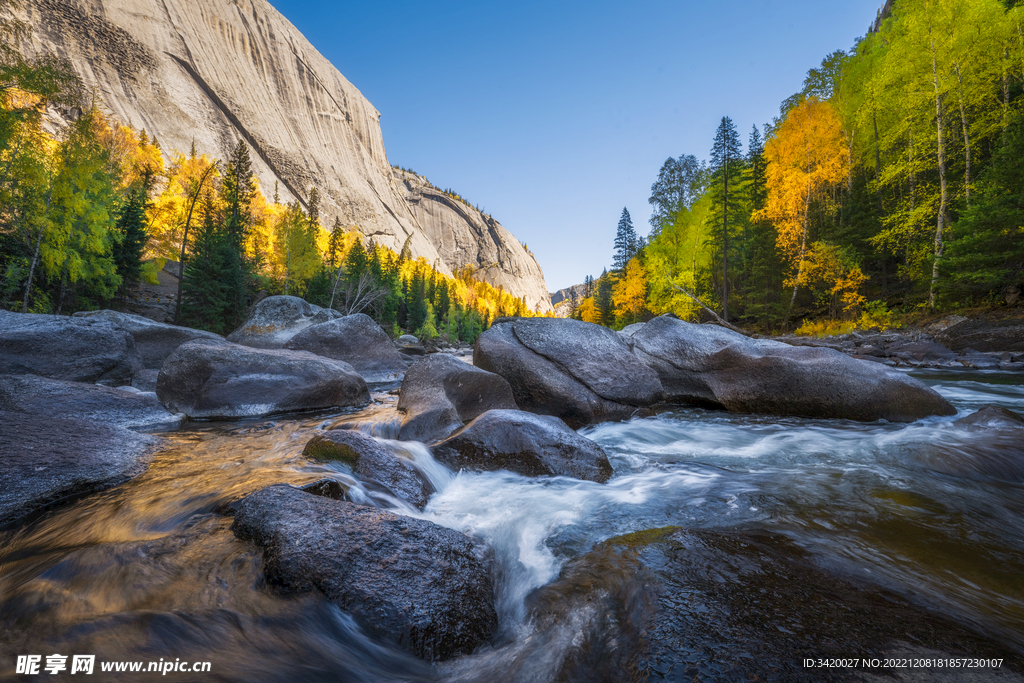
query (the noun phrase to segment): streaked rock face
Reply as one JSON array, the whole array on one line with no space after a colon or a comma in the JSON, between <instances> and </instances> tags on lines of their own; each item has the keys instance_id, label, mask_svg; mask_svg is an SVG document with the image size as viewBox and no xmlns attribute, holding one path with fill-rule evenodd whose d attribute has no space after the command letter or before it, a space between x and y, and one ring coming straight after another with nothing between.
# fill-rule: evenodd
<instances>
[{"instance_id":1,"label":"streaked rock face","mask_svg":"<svg viewBox=\"0 0 1024 683\"><path fill-rule=\"evenodd\" d=\"M241 138L250 146L257 175L266 194L271 195L277 182L282 201L305 201L312 186L321 190L324 224L331 225L336 217L397 252L410 235L412 254L422 256L448 274L467 263L479 267L483 276L511 291L517 278L531 308L547 309L546 287L539 266L504 228L480 233L474 220L446 222L465 249L455 251L433 240L433 234L421 225L394 178L384 148L377 110L266 0L26 0L20 13L32 25L31 50L69 57L88 89L100 97L105 108L124 122L157 138L165 151L196 149L224 159Z\"/></svg>"}]
</instances>

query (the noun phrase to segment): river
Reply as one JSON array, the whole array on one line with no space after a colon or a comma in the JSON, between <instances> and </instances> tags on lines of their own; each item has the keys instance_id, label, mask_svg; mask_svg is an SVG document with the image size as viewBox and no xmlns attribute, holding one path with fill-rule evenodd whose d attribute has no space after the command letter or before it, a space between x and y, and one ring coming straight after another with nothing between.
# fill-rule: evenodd
<instances>
[{"instance_id":1,"label":"river","mask_svg":"<svg viewBox=\"0 0 1024 683\"><path fill-rule=\"evenodd\" d=\"M362 486L341 465L310 462L300 452L316 430L348 424L384 437L394 434L395 396L381 391L367 410L228 423L193 423L162 435L164 443L146 472L126 484L59 509L22 528L0 533L0 662L26 654L96 654L98 660L210 661L212 675L169 679L239 681L492 681L506 659L536 638L525 607L528 594L556 578L564 564L612 536L671 525L702 529L763 529L788 537L828 570L859 577L1024 652L1024 486L982 477L951 476L927 465L973 447L980 434L951 427L952 418L934 418L907 425L749 416L682 407L669 407L650 417L587 427L580 432L605 447L616 474L606 485L565 478L527 478L505 472L453 473L436 462L421 444L388 442L420 468L437 490L422 513ZM370 639L339 609L317 595L280 596L262 583L260 551L234 537L223 506L261 487L280 482L302 485L327 476L343 482L354 500L392 508L465 532L489 546L494 558L499 631L491 648L435 667ZM1024 377L993 372L925 371L913 373L953 402L962 417L988 402L1024 413ZM530 648L533 666L509 680L549 680L565 650L575 646L571 633L548 633ZM1022 443L996 441L987 447L999 457L1021 453Z\"/></svg>"}]
</instances>

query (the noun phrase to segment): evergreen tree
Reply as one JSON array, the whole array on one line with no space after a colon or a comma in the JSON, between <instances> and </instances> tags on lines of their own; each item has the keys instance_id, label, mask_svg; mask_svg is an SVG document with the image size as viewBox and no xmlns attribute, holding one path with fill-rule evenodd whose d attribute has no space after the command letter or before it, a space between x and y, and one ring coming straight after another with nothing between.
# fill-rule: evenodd
<instances>
[{"instance_id":1,"label":"evergreen tree","mask_svg":"<svg viewBox=\"0 0 1024 683\"><path fill-rule=\"evenodd\" d=\"M638 239L637 234L633 226L628 210L624 208L617 227L615 242L614 269L621 272L635 255L638 248Z\"/></svg>"},{"instance_id":2,"label":"evergreen tree","mask_svg":"<svg viewBox=\"0 0 1024 683\"><path fill-rule=\"evenodd\" d=\"M340 258L344 243L344 231L339 217L336 217L330 235L328 246L328 250L325 256L325 262L328 268L333 271L340 265Z\"/></svg>"},{"instance_id":3,"label":"evergreen tree","mask_svg":"<svg viewBox=\"0 0 1024 683\"><path fill-rule=\"evenodd\" d=\"M247 311L246 303L249 283L255 276L256 267L252 260L246 257L245 244L249 239L253 223L252 212L252 203L257 191L257 183L253 172L248 147L240 140L232 152L221 184L220 193L224 211L224 233L231 253L226 255L224 284L228 289L228 304L225 310L228 325L242 322Z\"/></svg>"},{"instance_id":4,"label":"evergreen tree","mask_svg":"<svg viewBox=\"0 0 1024 683\"><path fill-rule=\"evenodd\" d=\"M610 326L614 323L615 317L615 313L613 299L613 290L614 284L611 276L605 269L597 282L596 291L594 297L594 301L596 306L599 323L606 326Z\"/></svg>"},{"instance_id":5,"label":"evergreen tree","mask_svg":"<svg viewBox=\"0 0 1024 683\"><path fill-rule=\"evenodd\" d=\"M145 186L130 189L125 201L121 207L116 228L118 238L114 246L114 263L122 282L121 289L127 289L133 286L139 281L142 265L142 256L148 237L146 217L147 192Z\"/></svg>"},{"instance_id":6,"label":"evergreen tree","mask_svg":"<svg viewBox=\"0 0 1024 683\"><path fill-rule=\"evenodd\" d=\"M230 266L226 257L231 253L230 238L219 224L219 218L212 191L204 192L200 208L200 219L193 234L192 243L183 273L180 316L182 324L219 333L229 332L228 321L230 290L230 284L225 281L225 275Z\"/></svg>"},{"instance_id":7,"label":"evergreen tree","mask_svg":"<svg viewBox=\"0 0 1024 683\"><path fill-rule=\"evenodd\" d=\"M713 175L712 191L716 197L716 227L720 224L721 256L722 278L721 288L722 296L723 319L728 322L729 274L729 242L730 218L734 215L739 216L744 208L739 200L738 184L742 165L742 156L740 139L733 121L728 116L724 116L718 127L711 152L711 163L710 168Z\"/></svg>"}]
</instances>

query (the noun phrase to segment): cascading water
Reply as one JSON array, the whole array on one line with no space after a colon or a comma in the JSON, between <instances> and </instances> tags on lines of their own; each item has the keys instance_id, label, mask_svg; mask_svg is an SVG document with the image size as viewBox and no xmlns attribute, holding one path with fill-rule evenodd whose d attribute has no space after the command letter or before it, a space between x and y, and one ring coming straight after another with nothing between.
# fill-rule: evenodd
<instances>
[{"instance_id":1,"label":"cascading water","mask_svg":"<svg viewBox=\"0 0 1024 683\"><path fill-rule=\"evenodd\" d=\"M436 491L422 512L364 485L339 464L314 462L300 455L306 442L321 428L357 427L384 439L396 436L393 397L383 395L366 411L229 424L199 423L163 435L165 443L145 473L121 486L57 510L24 527L0 535L0 661L11 662L19 654L96 654L99 659L211 661L214 680L491 681L549 681L577 641L578 623L597 617L584 606L554 625L540 626L527 608L529 594L556 579L564 566L610 536L672 525L702 529L765 529L790 538L822 565L869 581L1024 651L1024 486L974 474L969 454L1019 457L1024 445L951 426L952 418L924 420L910 425L761 417L676 407L652 417L588 427L581 432L606 449L616 474L606 485L560 477L528 478L506 472L452 472L436 462L422 444L385 441L428 479ZM280 482L301 485L326 477L340 481L352 500L459 529L481 542L493 556L499 629L492 642L475 653L434 667L366 636L343 612L317 595L281 596L263 582L259 549L234 537L224 506L261 487ZM954 403L964 415L989 402L1024 413L1024 379L1006 374L932 372L918 375ZM968 463L964 473L936 467L949 453Z\"/></svg>"}]
</instances>

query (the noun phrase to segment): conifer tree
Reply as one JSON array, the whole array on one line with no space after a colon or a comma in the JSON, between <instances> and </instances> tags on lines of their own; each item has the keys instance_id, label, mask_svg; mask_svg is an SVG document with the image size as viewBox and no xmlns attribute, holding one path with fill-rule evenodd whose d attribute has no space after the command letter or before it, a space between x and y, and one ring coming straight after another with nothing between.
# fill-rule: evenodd
<instances>
[{"instance_id":1,"label":"conifer tree","mask_svg":"<svg viewBox=\"0 0 1024 683\"><path fill-rule=\"evenodd\" d=\"M722 272L722 298L723 318L727 323L729 319L728 307L729 289L728 265L729 261L729 232L730 216L739 213L743 210L739 203L738 181L742 163L741 143L735 126L730 117L724 115L718 127L711 152L711 170L714 176L713 191L717 196L715 222L720 225Z\"/></svg>"},{"instance_id":2,"label":"conifer tree","mask_svg":"<svg viewBox=\"0 0 1024 683\"><path fill-rule=\"evenodd\" d=\"M231 251L230 237L226 235L220 222L212 191L208 189L204 192L200 206L200 219L195 229L189 256L182 278L180 320L186 325L219 333L229 332L230 285L225 276L230 265L226 258Z\"/></svg>"},{"instance_id":3,"label":"conifer tree","mask_svg":"<svg viewBox=\"0 0 1024 683\"><path fill-rule=\"evenodd\" d=\"M630 217L628 210L624 208L617 227L615 242L614 269L621 272L636 253L638 246L638 238Z\"/></svg>"},{"instance_id":4,"label":"conifer tree","mask_svg":"<svg viewBox=\"0 0 1024 683\"><path fill-rule=\"evenodd\" d=\"M121 278L121 289L127 289L138 283L142 266L142 256L148 237L145 211L147 202L147 193L145 185L130 190L120 210L116 228L118 235L114 248L114 261L118 274Z\"/></svg>"}]
</instances>

